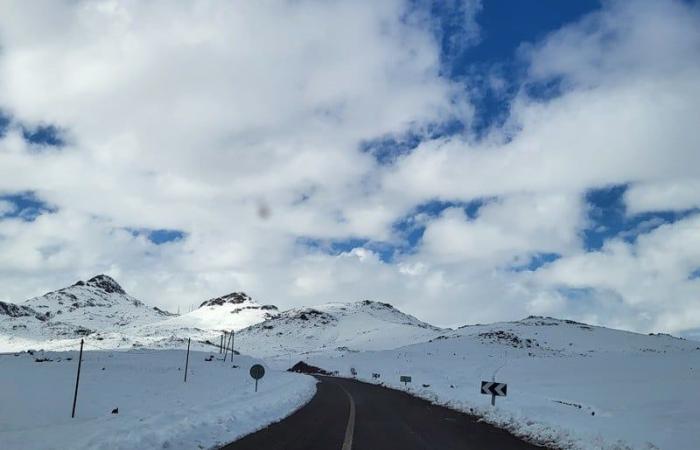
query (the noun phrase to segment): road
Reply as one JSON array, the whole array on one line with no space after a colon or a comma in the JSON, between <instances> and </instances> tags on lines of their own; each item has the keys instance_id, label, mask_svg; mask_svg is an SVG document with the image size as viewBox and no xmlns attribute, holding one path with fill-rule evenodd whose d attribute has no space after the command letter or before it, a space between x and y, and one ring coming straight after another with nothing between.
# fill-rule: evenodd
<instances>
[{"instance_id":1,"label":"road","mask_svg":"<svg viewBox=\"0 0 700 450\"><path fill-rule=\"evenodd\" d=\"M364 450L435 450L484 450L543 449L524 442L505 431L479 421L473 417L435 405L402 392L352 380L327 377L318 377L321 382L317 385L317 392L311 402L284 420L223 447L226 450Z\"/></svg>"}]
</instances>

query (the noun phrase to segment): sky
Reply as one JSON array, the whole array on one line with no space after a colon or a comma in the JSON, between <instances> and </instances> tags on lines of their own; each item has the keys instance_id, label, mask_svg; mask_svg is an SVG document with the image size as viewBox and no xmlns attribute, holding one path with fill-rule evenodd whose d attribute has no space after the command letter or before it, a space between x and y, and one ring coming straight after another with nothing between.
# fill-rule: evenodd
<instances>
[{"instance_id":1,"label":"sky","mask_svg":"<svg viewBox=\"0 0 700 450\"><path fill-rule=\"evenodd\" d=\"M547 315L642 332L698 333L700 326L700 6L694 0L533 2L457 0L174 2L48 1L0 3L0 300L19 302L103 272L114 277L128 292L150 304L175 311L233 291L245 291L256 299L282 308L367 299L384 301L435 325L454 326Z\"/></svg>"}]
</instances>

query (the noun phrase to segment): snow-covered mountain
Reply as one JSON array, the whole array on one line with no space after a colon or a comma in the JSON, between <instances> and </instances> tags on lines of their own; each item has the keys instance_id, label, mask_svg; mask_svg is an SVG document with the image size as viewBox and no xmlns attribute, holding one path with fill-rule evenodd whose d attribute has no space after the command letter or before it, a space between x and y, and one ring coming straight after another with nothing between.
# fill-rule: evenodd
<instances>
[{"instance_id":1,"label":"snow-covered mountain","mask_svg":"<svg viewBox=\"0 0 700 450\"><path fill-rule=\"evenodd\" d=\"M124 348L141 347L164 348L181 347L188 337L201 342L217 342L221 331L238 330L275 317L279 314L276 306L259 304L243 292L236 292L203 302L198 309L182 315L173 314L154 307L150 307L130 295L113 279L105 275L98 275L86 281L79 281L71 286L27 300L21 304L0 302L0 351L40 348L58 350L75 348L80 338L86 338L86 343L103 348Z\"/></svg>"},{"instance_id":2,"label":"snow-covered mountain","mask_svg":"<svg viewBox=\"0 0 700 450\"><path fill-rule=\"evenodd\" d=\"M358 378L371 382L380 382L398 389L406 389L400 379L401 374L411 376L413 381L407 387L415 395L484 417L488 421L543 444L557 448L614 450L649 449L696 449L700 438L697 428L698 406L700 402L700 343L663 334L646 335L546 317L529 317L520 321L468 326L446 331L426 342L388 350L304 355L308 364L349 377L353 368ZM480 382L493 380L508 384L508 396L497 399L497 408L490 407L490 396L480 394ZM380 375L379 380L372 378L373 372Z\"/></svg>"},{"instance_id":3,"label":"snow-covered mountain","mask_svg":"<svg viewBox=\"0 0 700 450\"><path fill-rule=\"evenodd\" d=\"M80 281L69 287L57 290L25 301L22 305L29 307L52 321L57 321L95 331L113 331L123 327L147 324L163 320L174 315L154 307L149 307L139 300L127 294L117 282L107 275L98 275L84 282Z\"/></svg>"},{"instance_id":4,"label":"snow-covered mountain","mask_svg":"<svg viewBox=\"0 0 700 450\"><path fill-rule=\"evenodd\" d=\"M227 295L205 301L195 310L179 316L171 318L160 324L166 326L190 328L213 331L232 330L236 331L279 316L278 308L273 305L263 305L255 301L244 292L235 292Z\"/></svg>"},{"instance_id":5,"label":"snow-covered mountain","mask_svg":"<svg viewBox=\"0 0 700 450\"><path fill-rule=\"evenodd\" d=\"M0 351L8 351L43 348L52 349L74 349L81 337L94 341L103 341L105 335L112 337L115 341L125 343L135 341L130 337L136 328L163 321L175 315L154 307L149 307L139 300L127 294L116 281L105 275L98 275L86 281L79 281L71 286L30 299L20 304L1 302L0 307Z\"/></svg>"},{"instance_id":6,"label":"snow-covered mountain","mask_svg":"<svg viewBox=\"0 0 700 450\"><path fill-rule=\"evenodd\" d=\"M354 303L330 303L309 308L296 308L282 312L278 316L247 328L237 334L237 346L242 352L258 356L269 356L289 354L338 353L367 350L390 349L413 343L426 341L439 335L445 331L417 319L398 310L389 304L370 301L363 301Z\"/></svg>"}]
</instances>

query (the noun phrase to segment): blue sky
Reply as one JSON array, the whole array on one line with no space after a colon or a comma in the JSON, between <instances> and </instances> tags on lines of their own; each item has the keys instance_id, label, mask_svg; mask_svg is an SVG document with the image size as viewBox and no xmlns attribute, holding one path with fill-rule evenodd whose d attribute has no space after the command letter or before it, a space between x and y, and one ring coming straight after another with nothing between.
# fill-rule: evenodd
<instances>
[{"instance_id":1,"label":"blue sky","mask_svg":"<svg viewBox=\"0 0 700 450\"><path fill-rule=\"evenodd\" d=\"M238 289L281 307L366 298L388 301L426 320L449 326L543 314L642 331L682 331L700 328L700 243L694 233L700 225L700 155L697 151L700 57L700 15L697 2L639 0L506 2L398 0L377 3L369 0L208 5L184 4L125 5L119 12L88 2L50 3L40 15L19 3L0 6L0 272L0 298L23 299L106 271L147 302L170 310Z\"/></svg>"}]
</instances>

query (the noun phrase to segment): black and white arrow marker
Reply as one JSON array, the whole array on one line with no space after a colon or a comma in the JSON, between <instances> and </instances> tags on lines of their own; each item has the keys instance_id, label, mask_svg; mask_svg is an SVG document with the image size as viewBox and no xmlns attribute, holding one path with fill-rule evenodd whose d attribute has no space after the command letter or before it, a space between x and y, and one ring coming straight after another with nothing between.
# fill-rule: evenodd
<instances>
[{"instance_id":1,"label":"black and white arrow marker","mask_svg":"<svg viewBox=\"0 0 700 450\"><path fill-rule=\"evenodd\" d=\"M507 384L503 383L492 382L486 381L481 381L481 393L487 395L492 395L492 405L495 405L495 396L507 396Z\"/></svg>"},{"instance_id":2,"label":"black and white arrow marker","mask_svg":"<svg viewBox=\"0 0 700 450\"><path fill-rule=\"evenodd\" d=\"M481 384L481 393L486 395L507 396L507 384L494 382L482 381Z\"/></svg>"}]
</instances>

